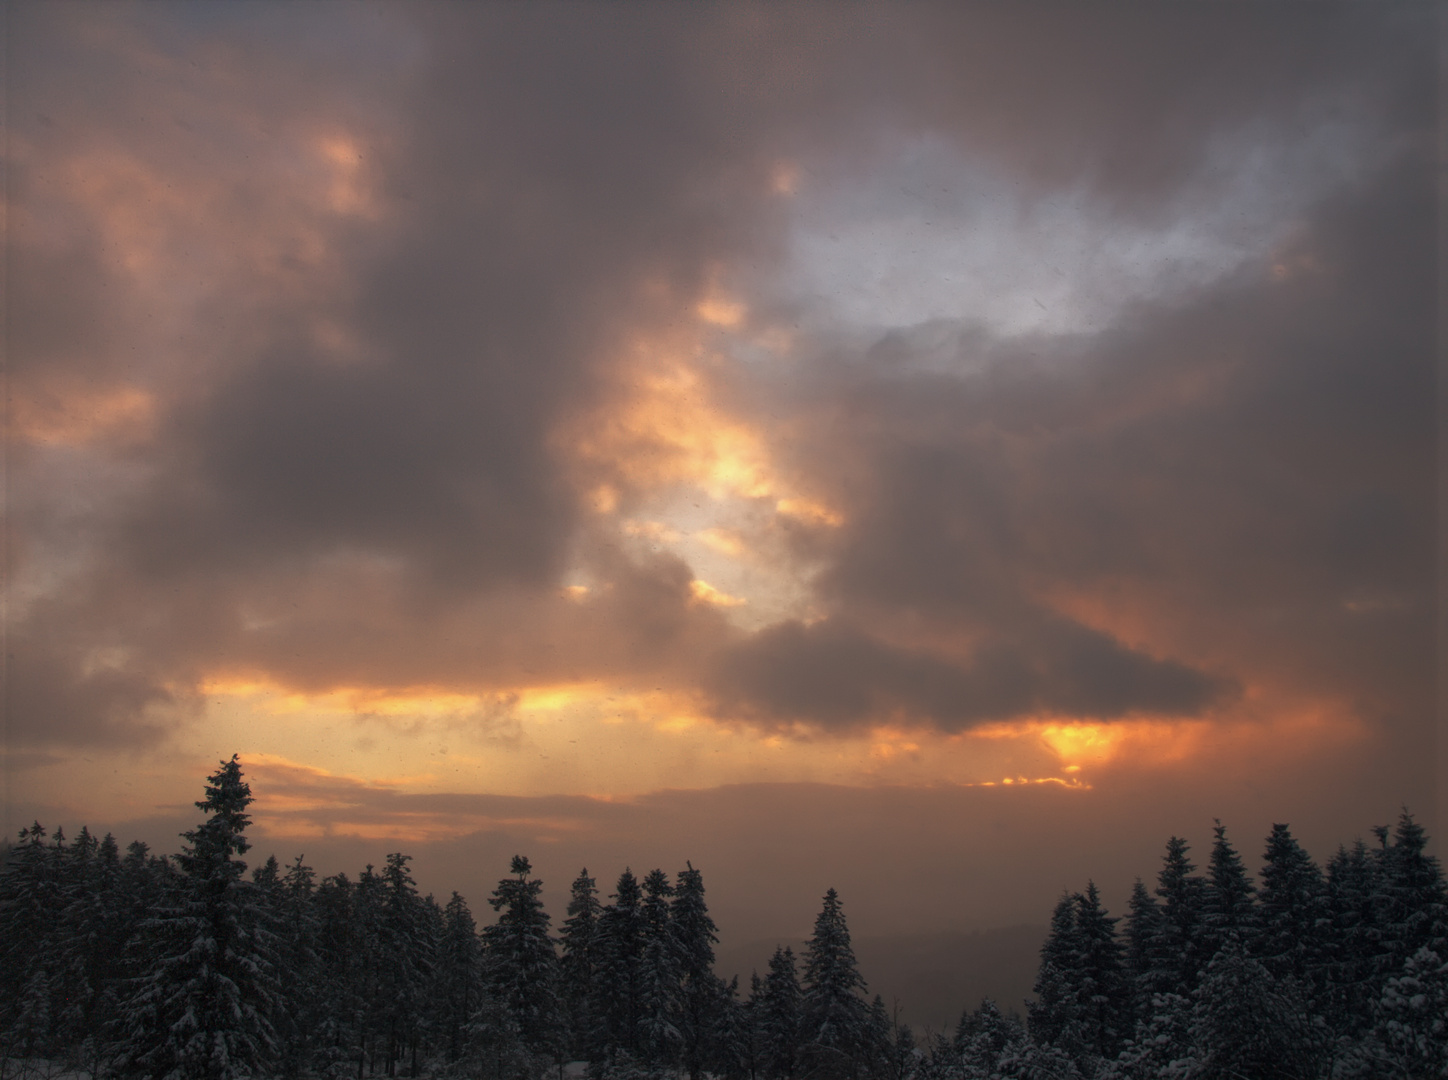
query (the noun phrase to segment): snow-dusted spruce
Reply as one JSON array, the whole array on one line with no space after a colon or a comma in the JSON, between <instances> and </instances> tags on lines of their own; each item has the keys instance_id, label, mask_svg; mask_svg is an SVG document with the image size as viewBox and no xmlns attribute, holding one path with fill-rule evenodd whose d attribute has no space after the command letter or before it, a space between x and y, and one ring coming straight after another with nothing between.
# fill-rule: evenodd
<instances>
[{"instance_id":1,"label":"snow-dusted spruce","mask_svg":"<svg viewBox=\"0 0 1448 1080\"><path fill-rule=\"evenodd\" d=\"M182 874L162 906L141 926L133 956L138 971L120 1008L120 1036L115 1054L115 1070L121 1075L170 1080L230 1080L266 1074L279 1052L272 1021L279 1005L271 936L263 927L260 890L241 880L246 864L238 858L250 848L245 836L252 797L235 756L208 779L205 798L196 804L208 817L199 827L184 834L187 845L176 859Z\"/></svg>"},{"instance_id":2,"label":"snow-dusted spruce","mask_svg":"<svg viewBox=\"0 0 1448 1080\"><path fill-rule=\"evenodd\" d=\"M564 1014L558 998L558 964L553 942L549 934L550 920L541 903L542 880L529 878L532 868L527 858L514 855L510 869L512 876L501 880L488 902L499 914L498 921L483 930L485 972L489 990L515 1020L524 1046L530 1053L549 1060L562 1050L565 1042L560 1038Z\"/></svg>"},{"instance_id":3,"label":"snow-dusted spruce","mask_svg":"<svg viewBox=\"0 0 1448 1080\"><path fill-rule=\"evenodd\" d=\"M820 1080L845 1080L866 1075L873 1042L868 1005L862 996L867 986L859 972L839 895L832 887L825 895L822 908L805 951L801 1035L801 1075Z\"/></svg>"}]
</instances>

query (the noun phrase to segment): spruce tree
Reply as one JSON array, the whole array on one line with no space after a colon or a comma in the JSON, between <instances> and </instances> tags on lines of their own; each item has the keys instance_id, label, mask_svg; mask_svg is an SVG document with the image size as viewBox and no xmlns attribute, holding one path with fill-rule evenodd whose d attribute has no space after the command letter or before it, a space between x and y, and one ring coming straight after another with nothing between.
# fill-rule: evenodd
<instances>
[{"instance_id":1,"label":"spruce tree","mask_svg":"<svg viewBox=\"0 0 1448 1080\"><path fill-rule=\"evenodd\" d=\"M317 1039L326 1022L325 1004L327 995L319 992L322 972L317 946L320 924L315 907L315 874L299 854L282 874L274 864L264 867L257 883L273 882L263 886L272 906L278 968L285 1007L277 1025L281 1043L280 1073L285 1077L296 1077L310 1067L317 1050Z\"/></svg>"},{"instance_id":2,"label":"spruce tree","mask_svg":"<svg viewBox=\"0 0 1448 1080\"><path fill-rule=\"evenodd\" d=\"M1171 992L1188 994L1195 988L1200 971L1209 957L1203 957L1203 896L1206 882L1193 874L1195 867L1188 857L1189 847L1183 839L1174 836L1169 839L1156 892L1162 901L1162 918L1158 924L1158 935L1151 944L1153 966Z\"/></svg>"},{"instance_id":3,"label":"spruce tree","mask_svg":"<svg viewBox=\"0 0 1448 1080\"><path fill-rule=\"evenodd\" d=\"M1260 934L1255 954L1275 978L1292 977L1315 1000L1325 988L1327 957L1325 951L1331 920L1326 881L1320 869L1292 835L1287 824L1274 824L1267 840L1258 899Z\"/></svg>"},{"instance_id":4,"label":"spruce tree","mask_svg":"<svg viewBox=\"0 0 1448 1080\"><path fill-rule=\"evenodd\" d=\"M639 1035L642 1012L642 959L646 938L641 907L642 897L637 880L627 867L618 880L612 903L604 907L599 916L596 932L596 976L590 1012L595 1026L589 1056L594 1065L602 1067L621 1050L635 1056L639 1053Z\"/></svg>"},{"instance_id":5,"label":"spruce tree","mask_svg":"<svg viewBox=\"0 0 1448 1080\"><path fill-rule=\"evenodd\" d=\"M798 979L795 957L788 947L777 947L770 961L768 973L763 980L756 1004L755 1022L758 1029L762 1073L769 1080L794 1080L798 1072L801 1030L803 1019L803 995Z\"/></svg>"},{"instance_id":6,"label":"spruce tree","mask_svg":"<svg viewBox=\"0 0 1448 1080\"><path fill-rule=\"evenodd\" d=\"M250 848L244 833L250 822L246 809L253 799L236 755L208 778L205 798L196 804L208 817L199 827L184 834L187 844L177 859L182 876L171 900L143 925L138 976L121 1011L122 1037L116 1064L121 1074L177 1080L232 1080L264 1073L278 1054L272 1019L279 1004L270 942L263 928L256 889L240 881L246 865L238 857Z\"/></svg>"},{"instance_id":7,"label":"spruce tree","mask_svg":"<svg viewBox=\"0 0 1448 1080\"><path fill-rule=\"evenodd\" d=\"M496 922L483 930L485 968L490 992L515 1020L524 1046L535 1055L552 1055L562 1050L559 1037L562 1015L558 997L557 957L550 933L550 919L541 903L542 880L530 878L532 866L524 856L513 856L510 868L511 877L502 879L488 902L500 914Z\"/></svg>"},{"instance_id":8,"label":"spruce tree","mask_svg":"<svg viewBox=\"0 0 1448 1080\"><path fill-rule=\"evenodd\" d=\"M1214 831L1214 843L1209 862L1209 873L1202 895L1202 958L1207 961L1230 941L1235 941L1245 953L1251 954L1257 952L1260 923L1254 901L1255 888L1239 855L1227 840L1224 826L1217 820Z\"/></svg>"},{"instance_id":9,"label":"spruce tree","mask_svg":"<svg viewBox=\"0 0 1448 1080\"><path fill-rule=\"evenodd\" d=\"M1329 978L1325 1005L1327 1019L1334 1030L1348 1036L1360 1034L1370 1023L1372 1007L1378 996L1378 953L1374 898L1376 894L1379 863L1372 858L1362 842L1358 840L1351 849L1340 848L1328 865L1328 894L1331 922L1326 944Z\"/></svg>"},{"instance_id":10,"label":"spruce tree","mask_svg":"<svg viewBox=\"0 0 1448 1080\"><path fill-rule=\"evenodd\" d=\"M1373 910L1378 942L1376 972L1382 978L1398 974L1407 959L1424 947L1441 955L1448 955L1448 897L1438 859L1425 853L1427 838L1424 828L1404 809L1394 831L1392 842L1381 849L1373 896Z\"/></svg>"},{"instance_id":11,"label":"spruce tree","mask_svg":"<svg viewBox=\"0 0 1448 1080\"><path fill-rule=\"evenodd\" d=\"M587 1054L593 1025L590 1004L595 994L594 986L597 962L595 937L602 906L597 897L596 883L585 867L572 884L570 900L560 936L560 1001L566 1014L572 1053L581 1056Z\"/></svg>"},{"instance_id":12,"label":"spruce tree","mask_svg":"<svg viewBox=\"0 0 1448 1080\"><path fill-rule=\"evenodd\" d=\"M66 907L62 868L64 842L46 844L47 831L38 822L20 831L18 840L0 874L0 1034L6 1047L14 1047L25 1058L51 1051L56 1015L52 999L62 962L59 913Z\"/></svg>"},{"instance_id":13,"label":"spruce tree","mask_svg":"<svg viewBox=\"0 0 1448 1080\"><path fill-rule=\"evenodd\" d=\"M1315 1029L1298 985L1291 979L1274 980L1265 967L1247 954L1239 942L1230 937L1204 970L1191 1015L1192 1055L1196 1063L1190 1075L1204 1078L1261 1077L1317 1077L1325 1060L1323 1034Z\"/></svg>"},{"instance_id":14,"label":"spruce tree","mask_svg":"<svg viewBox=\"0 0 1448 1080\"><path fill-rule=\"evenodd\" d=\"M1361 1071L1368 1075L1416 1079L1448 1076L1448 965L1432 950L1424 946L1405 961L1400 972L1387 979L1374 1013L1374 1027L1354 1056Z\"/></svg>"},{"instance_id":15,"label":"spruce tree","mask_svg":"<svg viewBox=\"0 0 1448 1080\"><path fill-rule=\"evenodd\" d=\"M763 1074L760 1065L759 1029L756 1022L758 997L762 990L762 984L756 972L752 977L752 991L748 1000L740 1001L737 975L724 988L721 1006L717 1014L713 1041L716 1047L715 1066L718 1075L727 1080L758 1080Z\"/></svg>"},{"instance_id":16,"label":"spruce tree","mask_svg":"<svg viewBox=\"0 0 1448 1080\"><path fill-rule=\"evenodd\" d=\"M480 1002L482 969L480 943L474 918L464 898L454 890L444 911L442 935L438 945L434 989L434 1011L446 1061L453 1065L462 1058L465 1048L468 1025Z\"/></svg>"},{"instance_id":17,"label":"spruce tree","mask_svg":"<svg viewBox=\"0 0 1448 1080\"><path fill-rule=\"evenodd\" d=\"M1130 994L1122 963L1122 947L1115 934L1117 919L1110 917L1100 903L1099 893L1093 881L1088 881L1087 892L1076 896L1076 933L1077 951L1074 964L1074 997L1075 1011L1087 1049L1097 1057L1108 1058L1116 1056L1124 1039L1131 1033Z\"/></svg>"},{"instance_id":18,"label":"spruce tree","mask_svg":"<svg viewBox=\"0 0 1448 1080\"><path fill-rule=\"evenodd\" d=\"M426 1010L425 993L432 981L433 937L428 928L425 907L408 868L411 857L402 853L389 853L381 875L365 874L359 886L360 899L370 902L364 916L372 932L364 948L369 952L371 1033L374 1057L380 1048L389 1075L394 1075L402 1062L410 1061L412 1075L416 1075L421 1021Z\"/></svg>"},{"instance_id":19,"label":"spruce tree","mask_svg":"<svg viewBox=\"0 0 1448 1080\"><path fill-rule=\"evenodd\" d=\"M869 1048L869 1009L861 996L867 987L858 969L843 911L836 889L828 889L805 954L801 1062L803 1075L821 1080L848 1080L863 1073Z\"/></svg>"},{"instance_id":20,"label":"spruce tree","mask_svg":"<svg viewBox=\"0 0 1448 1080\"><path fill-rule=\"evenodd\" d=\"M1127 1031L1134 1031L1135 1025L1149 1016L1152 995L1171 991L1166 977L1169 973L1157 967L1152 947L1162 936L1161 921L1163 917L1160 908L1139 877L1134 884L1125 921L1124 966L1130 994L1132 1022Z\"/></svg>"},{"instance_id":21,"label":"spruce tree","mask_svg":"<svg viewBox=\"0 0 1448 1080\"><path fill-rule=\"evenodd\" d=\"M1063 892L1053 911L1048 934L1041 951L1041 962L1033 989L1034 997L1028 1005L1028 1028L1032 1038L1044 1042L1058 1042L1067 1037L1076 1038L1080 1020L1075 992L1076 966L1082 951L1078 931L1079 894Z\"/></svg>"},{"instance_id":22,"label":"spruce tree","mask_svg":"<svg viewBox=\"0 0 1448 1080\"><path fill-rule=\"evenodd\" d=\"M683 1043L681 1028L681 958L672 923L669 899L674 891L666 875L658 868L647 874L642 884L644 897L641 907L644 941L640 970L640 1018L639 1045L643 1061L654 1068L670 1070L679 1058Z\"/></svg>"},{"instance_id":23,"label":"spruce tree","mask_svg":"<svg viewBox=\"0 0 1448 1080\"><path fill-rule=\"evenodd\" d=\"M686 869L678 874L669 917L678 958L679 1004L679 1025L682 1041L683 1064L691 1080L699 1080L713 1055L713 1033L717 1027L719 1010L723 1007L724 985L713 970L717 928L708 912L702 874L686 862Z\"/></svg>"}]
</instances>

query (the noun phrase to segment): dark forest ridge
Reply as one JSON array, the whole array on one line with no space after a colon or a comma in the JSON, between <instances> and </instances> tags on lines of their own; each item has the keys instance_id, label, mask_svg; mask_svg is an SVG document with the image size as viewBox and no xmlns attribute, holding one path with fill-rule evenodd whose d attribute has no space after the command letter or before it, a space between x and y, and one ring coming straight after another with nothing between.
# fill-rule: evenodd
<instances>
[{"instance_id":1,"label":"dark forest ridge","mask_svg":"<svg viewBox=\"0 0 1448 1080\"><path fill-rule=\"evenodd\" d=\"M985 1080L991 1078L1427 1077L1448 1075L1448 896L1424 830L1405 810L1394 830L1375 829L1376 845L1340 848L1323 873L1282 824L1273 827L1258 887L1218 824L1206 875L1197 875L1184 840L1171 838L1154 895L1138 880L1124 921L1104 911L1094 882L1057 903L1024 1026L989 999L962 1015L953 1035L917 1036L866 991L838 893L828 889L812 935L799 952L781 946L746 988L714 974L716 936L700 871L622 873L606 905L586 869L578 875L557 937L528 859L518 855L488 901L499 917L479 931L463 896L419 896L404 853L389 854L382 869L318 880L301 855L284 868L271 856L245 880L250 791L235 755L207 779L203 819L176 857L154 856L138 841L122 856L113 837L48 835L38 823L22 832L0 875L0 1078L40 1075L59 1066L97 1076L186 1078L428 1076L543 1077L583 1062L595 1078L724 1077L733 1080Z\"/></svg>"}]
</instances>

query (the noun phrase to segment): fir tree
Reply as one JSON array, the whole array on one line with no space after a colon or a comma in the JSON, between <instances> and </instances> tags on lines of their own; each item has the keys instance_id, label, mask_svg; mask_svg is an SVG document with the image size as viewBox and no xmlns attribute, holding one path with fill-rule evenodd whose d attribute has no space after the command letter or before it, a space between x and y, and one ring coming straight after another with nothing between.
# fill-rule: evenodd
<instances>
[{"instance_id":1,"label":"fir tree","mask_svg":"<svg viewBox=\"0 0 1448 1080\"><path fill-rule=\"evenodd\" d=\"M770 961L768 973L763 981L756 1002L755 1020L759 1033L760 1056L763 1075L770 1080L793 1080L798 1071L801 1027L803 1019L803 995L798 979L795 957L789 947L777 948Z\"/></svg>"},{"instance_id":2,"label":"fir tree","mask_svg":"<svg viewBox=\"0 0 1448 1080\"><path fill-rule=\"evenodd\" d=\"M960 1063L962 1080L986 1080L997 1075L999 1063L1028 1037L1019 1023L1001 1013L994 1000L987 998L982 1001L975 1011L963 1013L955 1033L954 1047Z\"/></svg>"},{"instance_id":3,"label":"fir tree","mask_svg":"<svg viewBox=\"0 0 1448 1080\"><path fill-rule=\"evenodd\" d=\"M1201 957L1207 961L1230 941L1235 942L1247 953L1255 953L1258 947L1257 936L1260 931L1258 913L1253 901L1255 888L1239 855L1226 839L1225 828L1218 820L1215 825L1213 849L1209 861L1209 873L1202 895Z\"/></svg>"},{"instance_id":4,"label":"fir tree","mask_svg":"<svg viewBox=\"0 0 1448 1080\"><path fill-rule=\"evenodd\" d=\"M647 874L642 885L644 896L641 907L644 941L640 967L640 1027L638 1039L642 1060L651 1066L667 1070L675 1064L682 1048L682 1035L679 1022L681 1001L680 988L681 977L680 956L672 924L669 900L674 891L663 871L656 869Z\"/></svg>"},{"instance_id":5,"label":"fir tree","mask_svg":"<svg viewBox=\"0 0 1448 1080\"><path fill-rule=\"evenodd\" d=\"M595 938L597 973L590 1009L595 1026L589 1057L596 1066L604 1065L620 1050L637 1056L642 1008L642 959L645 943L645 932L641 907L642 897L637 880L627 867L618 880L612 904L606 906L599 915Z\"/></svg>"},{"instance_id":6,"label":"fir tree","mask_svg":"<svg viewBox=\"0 0 1448 1080\"><path fill-rule=\"evenodd\" d=\"M16 844L0 875L0 966L0 1032L6 1045L16 1047L24 1057L50 1052L56 1017L52 999L62 962L58 913L67 905L62 878L63 841L46 844L46 830L36 821L30 828L21 830Z\"/></svg>"},{"instance_id":7,"label":"fir tree","mask_svg":"<svg viewBox=\"0 0 1448 1080\"><path fill-rule=\"evenodd\" d=\"M561 950L560 967L560 999L567 1016L571 1038L570 1045L575 1054L586 1054L593 1025L590 1003L595 995L594 985L597 964L595 934L602 906L597 898L596 884L585 867L571 885L571 895L560 937Z\"/></svg>"},{"instance_id":8,"label":"fir tree","mask_svg":"<svg viewBox=\"0 0 1448 1080\"><path fill-rule=\"evenodd\" d=\"M481 947L474 918L464 898L454 890L444 912L443 934L439 944L436 971L437 1008L447 1061L456 1064L463 1056L469 1022L480 1003L482 989Z\"/></svg>"},{"instance_id":9,"label":"fir tree","mask_svg":"<svg viewBox=\"0 0 1448 1080\"><path fill-rule=\"evenodd\" d=\"M1291 977L1315 998L1321 993L1326 976L1326 935L1331 925L1331 915L1325 878L1316 864L1292 836L1287 824L1274 824L1267 841L1258 900L1260 932L1256 954L1275 978Z\"/></svg>"},{"instance_id":10,"label":"fir tree","mask_svg":"<svg viewBox=\"0 0 1448 1080\"><path fill-rule=\"evenodd\" d=\"M1372 903L1377 935L1376 971L1384 977L1399 972L1406 960L1424 947L1448 956L1448 897L1445 893L1443 876L1437 859L1426 854L1427 837L1423 827L1404 809L1395 829L1392 842L1381 850Z\"/></svg>"},{"instance_id":11,"label":"fir tree","mask_svg":"<svg viewBox=\"0 0 1448 1080\"><path fill-rule=\"evenodd\" d=\"M1158 980L1172 992L1188 993L1195 988L1199 972L1208 958L1202 956L1202 929L1204 880L1193 875L1195 867L1188 858L1189 846L1180 837L1170 837L1156 892L1162 901L1162 918L1158 925L1158 935L1151 944L1152 966Z\"/></svg>"},{"instance_id":12,"label":"fir tree","mask_svg":"<svg viewBox=\"0 0 1448 1080\"><path fill-rule=\"evenodd\" d=\"M1188 1076L1208 1080L1242 1077L1316 1077L1324 1060L1322 1034L1315 1030L1298 986L1290 979L1275 981L1261 963L1247 955L1239 943L1230 938L1206 968L1196 993L1190 1028L1195 1063Z\"/></svg>"},{"instance_id":13,"label":"fir tree","mask_svg":"<svg viewBox=\"0 0 1448 1080\"><path fill-rule=\"evenodd\" d=\"M551 922L541 902L542 880L529 878L532 868L526 857L514 856L510 868L511 877L502 879L488 902L500 914L496 922L483 930L485 965L490 992L516 1021L523 1045L533 1054L552 1054L561 1049L558 1036L562 1015L558 999L557 958L549 931Z\"/></svg>"},{"instance_id":14,"label":"fir tree","mask_svg":"<svg viewBox=\"0 0 1448 1080\"><path fill-rule=\"evenodd\" d=\"M715 958L713 946L717 943L717 928L708 912L702 874L686 862L686 869L678 874L670 919L678 959L679 1017L683 1062L691 1080L698 1080L713 1055L712 1034L717 1026L717 1014L724 1000L724 986L713 970Z\"/></svg>"},{"instance_id":15,"label":"fir tree","mask_svg":"<svg viewBox=\"0 0 1448 1080\"><path fill-rule=\"evenodd\" d=\"M1088 882L1087 892L1076 896L1076 954L1073 967L1074 981L1073 992L1076 1017L1088 1050L1097 1057L1113 1058L1130 1031L1130 995L1122 964L1122 950L1115 934L1117 919L1110 917L1102 906L1094 882Z\"/></svg>"},{"instance_id":16,"label":"fir tree","mask_svg":"<svg viewBox=\"0 0 1448 1080\"><path fill-rule=\"evenodd\" d=\"M1448 963L1444 963L1437 953L1424 946L1406 960L1400 972L1387 980L1375 1011L1375 1025L1354 1056L1360 1074L1414 1080L1420 1078L1448 1076Z\"/></svg>"},{"instance_id":17,"label":"fir tree","mask_svg":"<svg viewBox=\"0 0 1448 1080\"><path fill-rule=\"evenodd\" d=\"M428 930L425 906L407 866L411 857L399 852L388 854L382 875L366 874L360 886L361 899L370 900L372 931L368 945L371 979L371 1023L374 1040L379 1038L388 1075L395 1075L400 1062L409 1061L412 1076L417 1074L419 1026L425 1012L425 993L432 980L432 935Z\"/></svg>"},{"instance_id":18,"label":"fir tree","mask_svg":"<svg viewBox=\"0 0 1448 1080\"><path fill-rule=\"evenodd\" d=\"M278 1002L270 945L262 928L256 891L240 881L246 865L237 857L249 850L244 831L250 822L245 810L253 799L235 755L207 780L206 797L196 804L208 817L199 827L184 834L187 844L177 859L183 877L172 901L143 926L141 972L120 1015L124 1031L117 1063L120 1073L174 1080L229 1080L263 1074L278 1053L272 1021Z\"/></svg>"},{"instance_id":19,"label":"fir tree","mask_svg":"<svg viewBox=\"0 0 1448 1080\"><path fill-rule=\"evenodd\" d=\"M1164 970L1156 965L1152 946L1163 937L1161 910L1139 877L1134 884L1126 918L1125 935L1124 966L1130 994L1132 1021L1127 1029L1128 1033L1134 1030L1136 1023L1148 1017L1153 993L1169 992Z\"/></svg>"},{"instance_id":20,"label":"fir tree","mask_svg":"<svg viewBox=\"0 0 1448 1080\"><path fill-rule=\"evenodd\" d=\"M1033 989L1035 997L1028 1005L1028 1028L1032 1038L1044 1042L1059 1042L1070 1030L1074 1036L1079 1020L1076 996L1074 992L1075 969L1081 950L1077 922L1081 895L1063 892L1053 911L1048 934L1041 951L1041 963Z\"/></svg>"},{"instance_id":21,"label":"fir tree","mask_svg":"<svg viewBox=\"0 0 1448 1080\"><path fill-rule=\"evenodd\" d=\"M829 888L805 953L801 1062L803 1075L821 1080L846 1080L862 1073L869 1046L868 1007L861 996L867 986L859 973L842 907L836 890Z\"/></svg>"},{"instance_id":22,"label":"fir tree","mask_svg":"<svg viewBox=\"0 0 1448 1080\"><path fill-rule=\"evenodd\" d=\"M1329 986L1325 1003L1327 1018L1334 1030L1349 1036L1360 1034L1370 1023L1371 1010L1378 993L1376 981L1378 928L1375 924L1374 898L1379 867L1360 840L1350 849L1341 848L1328 864L1328 901L1332 920L1326 944Z\"/></svg>"},{"instance_id":23,"label":"fir tree","mask_svg":"<svg viewBox=\"0 0 1448 1080\"><path fill-rule=\"evenodd\" d=\"M752 977L752 991L748 1001L741 1001L738 992L738 976L734 977L724 988L721 1004L716 1016L716 1024L713 1041L716 1047L715 1067L724 1080L756 1080L763 1075L760 1065L761 1053L757 1015L758 998L762 991L762 984L756 972Z\"/></svg>"},{"instance_id":24,"label":"fir tree","mask_svg":"<svg viewBox=\"0 0 1448 1080\"><path fill-rule=\"evenodd\" d=\"M269 894L273 911L273 924L277 942L277 956L285 1007L277 1025L282 1047L280 1070L284 1077L297 1077L309 1066L316 1052L316 1039L326 1023L325 995L317 992L322 973L316 945L320 926L314 903L315 874L299 854L281 875L271 858L258 880Z\"/></svg>"}]
</instances>

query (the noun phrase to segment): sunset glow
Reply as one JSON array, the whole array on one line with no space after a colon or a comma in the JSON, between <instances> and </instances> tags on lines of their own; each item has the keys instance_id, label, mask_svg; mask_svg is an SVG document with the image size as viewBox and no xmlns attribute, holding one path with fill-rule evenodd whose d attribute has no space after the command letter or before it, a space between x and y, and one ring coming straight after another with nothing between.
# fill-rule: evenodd
<instances>
[{"instance_id":1,"label":"sunset glow","mask_svg":"<svg viewBox=\"0 0 1448 1080\"><path fill-rule=\"evenodd\" d=\"M1145 823L1204 842L1219 817L1251 848L1278 821L1329 847L1406 805L1437 826L1441 557L1433 112L1415 18L1240 6L1062 15L1059 30L1012 6L744 7L431 5L288 6L20 5L14 9L8 148L4 829L44 822L143 835L160 851L190 825L200 775L237 752L256 786L256 834L326 865L413 848L439 897L446 867L527 848L607 874L713 853L744 865L786 831L806 857L788 888L860 881L880 933L905 932L851 835L886 861L901 837L937 849L919 903L959 929L1037 921L1094 843L1127 880L1154 872ZM970 851L1035 852L1041 861L999 856L1016 898L988 911L962 900ZM751 868L726 897L759 938L790 936L749 893Z\"/></svg>"}]
</instances>

